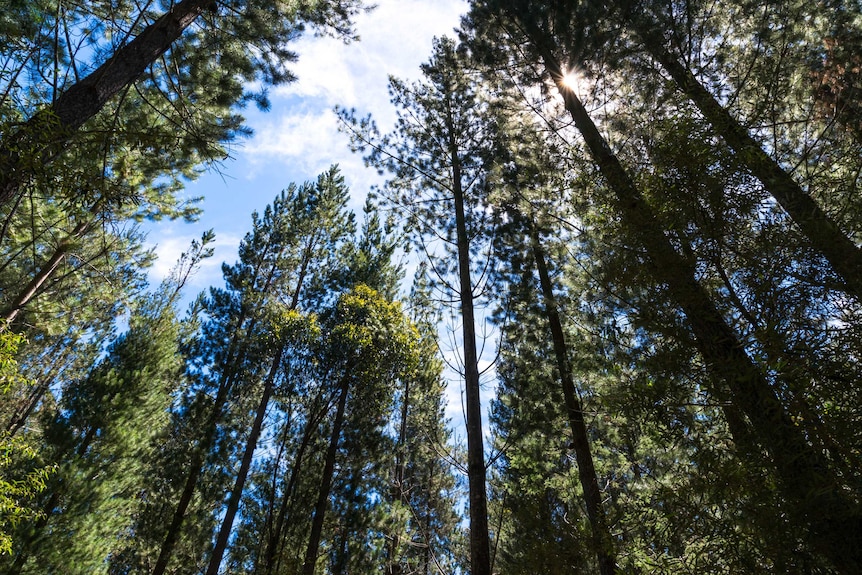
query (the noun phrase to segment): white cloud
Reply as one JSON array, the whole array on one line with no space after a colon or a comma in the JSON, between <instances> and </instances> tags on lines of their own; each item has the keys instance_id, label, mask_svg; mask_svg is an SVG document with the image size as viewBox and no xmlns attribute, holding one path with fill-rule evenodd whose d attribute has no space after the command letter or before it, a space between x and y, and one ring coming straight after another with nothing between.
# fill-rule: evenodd
<instances>
[{"instance_id":1,"label":"white cloud","mask_svg":"<svg viewBox=\"0 0 862 575\"><path fill-rule=\"evenodd\" d=\"M267 161L290 159L301 163L314 165L320 157L332 158L340 148L347 152L346 137L338 132L338 120L329 109L318 112L307 112L300 114L284 115L263 126L255 128L255 137L243 148L249 160L255 163Z\"/></svg>"},{"instance_id":2,"label":"white cloud","mask_svg":"<svg viewBox=\"0 0 862 575\"><path fill-rule=\"evenodd\" d=\"M419 65L430 57L431 41L434 36L453 35L452 30L458 24L459 16L468 10L464 0L450 0L431 2L416 0L380 0L375 9L356 18L356 27L361 41L346 44L334 38L322 37L305 37L294 46L300 58L292 67L299 81L275 90L275 96L298 96L322 99L328 107L336 104L366 108L367 103L383 109L389 101L386 90L389 75L413 78L419 76Z\"/></svg>"}]
</instances>

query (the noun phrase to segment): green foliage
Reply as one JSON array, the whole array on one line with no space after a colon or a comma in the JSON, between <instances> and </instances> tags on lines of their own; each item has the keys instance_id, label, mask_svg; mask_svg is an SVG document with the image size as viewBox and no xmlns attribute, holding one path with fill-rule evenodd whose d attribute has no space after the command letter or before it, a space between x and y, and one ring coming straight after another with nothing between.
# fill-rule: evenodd
<instances>
[{"instance_id":1,"label":"green foliage","mask_svg":"<svg viewBox=\"0 0 862 575\"><path fill-rule=\"evenodd\" d=\"M0 434L0 556L11 553L13 546L13 530L23 521L28 521L39 517L39 513L33 505L34 498L45 489L47 481L53 470L51 466L39 467L39 453L24 437L12 437L6 430ZM0 335L0 397L6 394L13 385L21 385L22 379L14 359L19 347L25 343L24 337L4 330Z\"/></svg>"}]
</instances>

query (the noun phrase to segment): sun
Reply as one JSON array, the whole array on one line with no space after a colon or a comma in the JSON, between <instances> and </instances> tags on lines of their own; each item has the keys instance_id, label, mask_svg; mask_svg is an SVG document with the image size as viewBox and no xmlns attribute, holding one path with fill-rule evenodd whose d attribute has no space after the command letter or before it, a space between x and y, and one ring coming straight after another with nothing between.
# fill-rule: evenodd
<instances>
[{"instance_id":1,"label":"sun","mask_svg":"<svg viewBox=\"0 0 862 575\"><path fill-rule=\"evenodd\" d=\"M577 70L573 68L565 72L561 81L562 85L568 89L573 91L577 93L579 90L579 85L582 80L581 74L577 72Z\"/></svg>"}]
</instances>

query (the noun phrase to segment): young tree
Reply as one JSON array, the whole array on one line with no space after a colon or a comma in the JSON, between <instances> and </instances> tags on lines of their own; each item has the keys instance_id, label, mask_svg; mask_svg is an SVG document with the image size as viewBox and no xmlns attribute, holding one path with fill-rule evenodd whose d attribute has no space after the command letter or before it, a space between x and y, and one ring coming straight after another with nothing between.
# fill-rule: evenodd
<instances>
[{"instance_id":1,"label":"young tree","mask_svg":"<svg viewBox=\"0 0 862 575\"><path fill-rule=\"evenodd\" d=\"M269 320L279 301L287 301L287 310L296 309L304 292L307 306L325 295L327 260L336 252L339 244L353 229L353 217L345 212L348 192L336 167L332 167L313 184L292 185L265 210L263 217L253 214L253 229L240 245L240 261L233 267L224 267L227 290L212 289L209 300L205 304L209 319L202 327L194 360L200 388L193 392L191 402L208 414L199 429L200 437L189 466L190 470L168 526L153 573L165 573L174 546L180 536L186 511L191 503L202 473L217 471L203 468L212 451L224 453L236 439L236 430L246 424L246 404L255 394L258 381L269 381L270 391L263 394L264 413L270 398L278 368L281 347L268 345ZM247 465L228 503L235 512L248 469ZM216 554L224 552L226 535L231 529L233 518L228 512ZM255 451L259 430L246 440L248 457ZM210 394L216 398L208 407Z\"/></svg>"},{"instance_id":2,"label":"young tree","mask_svg":"<svg viewBox=\"0 0 862 575\"><path fill-rule=\"evenodd\" d=\"M96 572L105 570L117 536L129 524L143 470L141 465L153 448L154 435L161 430L172 395L179 386L182 361L178 348L178 324L173 307L189 275L211 251L207 246L213 236L208 232L183 258L172 276L154 293L139 301L128 330L111 343L105 359L94 366L84 380L68 382L62 394L59 408L47 426L45 439L50 446L59 470L49 485L40 518L27 528L8 572L15 573L57 569L61 563L68 572Z\"/></svg>"},{"instance_id":3,"label":"young tree","mask_svg":"<svg viewBox=\"0 0 862 575\"><path fill-rule=\"evenodd\" d=\"M346 420L352 415L362 421L379 428L392 397L391 383L411 376L416 367L416 331L397 304L389 303L377 293L366 286L360 285L339 299L333 310L320 319L326 327L323 352L327 369L324 375L330 383L335 404L327 450L302 570L305 575L312 575L315 571L324 521L332 487L336 460ZM356 430L356 420L351 427Z\"/></svg>"},{"instance_id":4,"label":"young tree","mask_svg":"<svg viewBox=\"0 0 862 575\"><path fill-rule=\"evenodd\" d=\"M263 383L263 390L248 437L243 457L209 564L208 573L213 575L217 573L223 557L269 404L275 390L276 381L284 356L290 354L293 340L302 341L314 336L301 336L304 332L314 331L314 324L304 325L299 309L313 309L331 297L327 288L335 280L331 277L337 269L336 258L342 244L353 231L353 215L345 212L348 191L337 168L333 165L327 173L321 175L315 184L306 184L296 196L288 200L290 213L281 224L284 237L275 273L276 277L270 287L273 291L273 300L261 302L261 306L273 306L274 318L267 318L267 329L273 339L271 363ZM283 303L272 304L277 300Z\"/></svg>"},{"instance_id":5,"label":"young tree","mask_svg":"<svg viewBox=\"0 0 862 575\"><path fill-rule=\"evenodd\" d=\"M462 50L446 38L436 40L433 59L422 67L425 80L411 86L394 79L390 83L392 100L398 109L399 120L393 133L380 139L371 120L356 121L349 113L343 116L358 149L371 149L367 161L393 174L386 188L387 202L405 214L406 222L445 289L458 304L462 326L463 374L465 386L470 516L471 574L490 575L491 563L487 510L486 479L480 397L480 374L477 342L476 293L484 277L476 270L486 263L476 261L482 252L490 220L484 196L487 153L487 106L477 92ZM441 252L435 254L434 239L442 244Z\"/></svg>"}]
</instances>

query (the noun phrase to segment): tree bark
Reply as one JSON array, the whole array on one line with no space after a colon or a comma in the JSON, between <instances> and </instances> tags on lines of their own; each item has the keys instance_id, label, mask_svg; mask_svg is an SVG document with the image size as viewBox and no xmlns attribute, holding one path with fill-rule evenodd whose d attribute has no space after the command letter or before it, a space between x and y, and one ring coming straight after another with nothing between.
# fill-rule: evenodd
<instances>
[{"instance_id":1,"label":"tree bark","mask_svg":"<svg viewBox=\"0 0 862 575\"><path fill-rule=\"evenodd\" d=\"M242 461L227 506L223 520L207 570L205 575L217 575L225 552L232 527L239 505L258 440L260 436L264 419L269 402L273 394L275 378L279 369L285 346L282 344L273 361L265 382L263 392L246 446Z\"/></svg>"},{"instance_id":2,"label":"tree bark","mask_svg":"<svg viewBox=\"0 0 862 575\"><path fill-rule=\"evenodd\" d=\"M246 446L241 465L236 478L234 487L229 498L225 514L207 570L205 575L217 575L228 541L232 527L238 508L253 456L261 431L268 404L273 394L275 379L286 347L286 343L281 343L265 381L263 392ZM316 239L313 233L303 252L297 283L292 295L290 310L296 310Z\"/></svg>"},{"instance_id":3,"label":"tree bark","mask_svg":"<svg viewBox=\"0 0 862 575\"><path fill-rule=\"evenodd\" d=\"M236 373L236 364L241 353L238 329L234 332L230 346L228 369L219 385L211 413L204 426L204 434L200 442L194 451L189 466L189 473L179 500L160 550L152 575L163 575L166 569L175 545L178 540L186 512L191 502L202 472L205 457L212 446L220 419L228 398L228 393L233 384ZM252 318L247 329L251 331L256 323L256 319ZM238 323L240 327L245 320L244 314Z\"/></svg>"},{"instance_id":4,"label":"tree bark","mask_svg":"<svg viewBox=\"0 0 862 575\"><path fill-rule=\"evenodd\" d=\"M271 575L279 570L281 560L277 561L277 557L287 515L288 507L298 479L305 453L311 442L313 432L321 417L316 413L313 417L309 417L305 425L301 442L297 451L288 481L284 491L276 520L275 528L268 538L264 562L264 575Z\"/></svg>"},{"instance_id":5,"label":"tree bark","mask_svg":"<svg viewBox=\"0 0 862 575\"><path fill-rule=\"evenodd\" d=\"M21 187L33 174L35 165L49 163L58 155L74 133L88 120L97 114L108 101L138 79L152 63L162 56L213 0L183 0L175 5L130 42L118 48L114 54L89 75L71 86L50 105L36 113L19 130L0 141L0 205L6 204L17 196Z\"/></svg>"},{"instance_id":6,"label":"tree bark","mask_svg":"<svg viewBox=\"0 0 862 575\"><path fill-rule=\"evenodd\" d=\"M602 497L593 460L582 406L575 387L565 337L544 254L537 231L533 228L531 232L532 250L539 276L547 320L551 331L555 356L563 390L565 404L573 439L573 443L580 481L583 491L601 575L613 575L616 571L616 563L613 539L608 528L606 516L602 504Z\"/></svg>"},{"instance_id":7,"label":"tree bark","mask_svg":"<svg viewBox=\"0 0 862 575\"><path fill-rule=\"evenodd\" d=\"M314 575L314 573L326 510L329 502L329 498L334 472L335 461L343 423L349 387L349 378L346 374L339 387L339 398L328 448L326 454L319 492L315 507L309 539L302 570L303 575Z\"/></svg>"},{"instance_id":8,"label":"tree bark","mask_svg":"<svg viewBox=\"0 0 862 575\"><path fill-rule=\"evenodd\" d=\"M693 102L716 131L735 152L736 156L763 185L802 232L813 248L822 254L842 280L846 291L862 303L862 250L839 227L789 173L764 151L762 147L749 133L706 89L688 68L682 65L665 47L658 28L643 22L636 22L631 25L652 57L668 72L680 90Z\"/></svg>"},{"instance_id":9,"label":"tree bark","mask_svg":"<svg viewBox=\"0 0 862 575\"><path fill-rule=\"evenodd\" d=\"M188 476L164 540L152 575L163 575L179 536L186 512L191 502L202 472L202 468L206 456L212 446L223 411L227 403L229 392L234 383L243 351L240 337L243 325L248 317L245 304L241 309L236 329L232 333L224 369L210 416L205 423L203 437L193 453ZM266 294L270 288L275 275L275 266L268 268L264 284L260 292ZM256 266L249 285L255 286L261 272L261 266ZM257 317L251 317L245 331L251 334L257 322ZM260 261L265 261L273 246L271 240L265 247Z\"/></svg>"},{"instance_id":10,"label":"tree bark","mask_svg":"<svg viewBox=\"0 0 862 575\"><path fill-rule=\"evenodd\" d=\"M31 280L18 294L3 311L0 320L0 332L6 329L15 319L20 312L36 295L41 287L51 278L67 255L76 240L80 238L89 226L89 223L79 223L71 233L59 242L52 255L41 267Z\"/></svg>"},{"instance_id":11,"label":"tree bark","mask_svg":"<svg viewBox=\"0 0 862 575\"><path fill-rule=\"evenodd\" d=\"M460 301L464 355L466 410L466 423L470 520L470 575L491 575L491 563L487 508L486 484L480 394L480 378L478 363L473 296L470 268L470 247L467 233L460 160L451 117L447 117L449 132L449 151L452 163L452 188L455 211ZM451 113L447 107L447 116Z\"/></svg>"}]
</instances>

